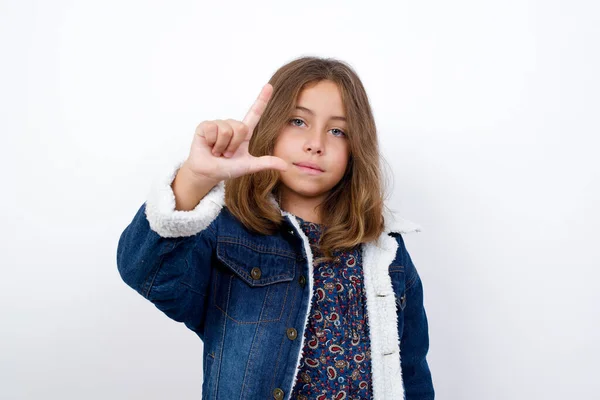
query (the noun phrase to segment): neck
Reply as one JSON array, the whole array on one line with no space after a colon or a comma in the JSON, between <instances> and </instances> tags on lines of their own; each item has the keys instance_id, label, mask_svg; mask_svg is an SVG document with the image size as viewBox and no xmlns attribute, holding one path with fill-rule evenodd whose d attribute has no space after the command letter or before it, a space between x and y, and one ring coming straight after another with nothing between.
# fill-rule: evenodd
<instances>
[{"instance_id":1,"label":"neck","mask_svg":"<svg viewBox=\"0 0 600 400\"><path fill-rule=\"evenodd\" d=\"M299 217L306 221L321 224L322 222L320 209L320 205L325 198L325 195L314 197L307 197L294 193L283 190L281 194L280 199L280 206L283 210Z\"/></svg>"}]
</instances>

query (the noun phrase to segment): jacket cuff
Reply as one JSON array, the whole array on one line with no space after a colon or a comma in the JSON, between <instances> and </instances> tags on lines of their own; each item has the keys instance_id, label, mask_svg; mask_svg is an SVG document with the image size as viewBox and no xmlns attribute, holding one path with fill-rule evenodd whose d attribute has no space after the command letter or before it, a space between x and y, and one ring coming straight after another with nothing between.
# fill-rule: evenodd
<instances>
[{"instance_id":1,"label":"jacket cuff","mask_svg":"<svg viewBox=\"0 0 600 400\"><path fill-rule=\"evenodd\" d=\"M165 177L161 179L154 185L149 194L146 203L145 213L151 229L161 236L166 238L185 237L194 235L207 228L219 214L224 204L224 181L222 181L210 190L194 209L189 211L183 211L175 210L175 196L171 185L175 177L183 162L179 162Z\"/></svg>"}]
</instances>

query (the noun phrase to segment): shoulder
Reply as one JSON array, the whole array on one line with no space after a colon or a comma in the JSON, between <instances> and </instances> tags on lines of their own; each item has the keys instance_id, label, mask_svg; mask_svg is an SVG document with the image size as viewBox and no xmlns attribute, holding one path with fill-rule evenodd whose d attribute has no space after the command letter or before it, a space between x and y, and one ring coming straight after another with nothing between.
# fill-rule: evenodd
<instances>
[{"instance_id":1,"label":"shoulder","mask_svg":"<svg viewBox=\"0 0 600 400\"><path fill-rule=\"evenodd\" d=\"M391 211L386 211L384 214L385 227L384 228L384 234L393 237L397 244L397 248L395 258L392 265L398 266L402 266L405 272L405 276L409 278L415 275L416 270L409 253L404 240L404 235L414 233L422 232L422 226Z\"/></svg>"},{"instance_id":2,"label":"shoulder","mask_svg":"<svg viewBox=\"0 0 600 400\"><path fill-rule=\"evenodd\" d=\"M384 231L391 234L392 233L397 234L422 232L422 227L417 223L407 219L401 216L396 212L386 207L383 214L384 220Z\"/></svg>"}]
</instances>

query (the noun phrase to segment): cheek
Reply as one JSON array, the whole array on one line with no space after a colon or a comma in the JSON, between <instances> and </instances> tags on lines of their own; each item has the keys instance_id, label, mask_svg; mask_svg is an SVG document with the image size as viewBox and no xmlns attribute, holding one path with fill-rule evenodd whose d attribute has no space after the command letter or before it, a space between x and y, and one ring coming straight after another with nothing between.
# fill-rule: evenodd
<instances>
[{"instance_id":1,"label":"cheek","mask_svg":"<svg viewBox=\"0 0 600 400\"><path fill-rule=\"evenodd\" d=\"M347 147L347 146L344 148L339 150L335 155L335 159L334 164L342 174L345 172L349 159L349 151Z\"/></svg>"},{"instance_id":2,"label":"cheek","mask_svg":"<svg viewBox=\"0 0 600 400\"><path fill-rule=\"evenodd\" d=\"M277 137L275 142L273 151L273 155L278 157L282 157L282 158L291 154L297 144L295 144L293 138L284 131Z\"/></svg>"},{"instance_id":3,"label":"cheek","mask_svg":"<svg viewBox=\"0 0 600 400\"><path fill-rule=\"evenodd\" d=\"M274 145L273 152L273 156L281 156L282 152L282 145L281 136L279 136L276 140Z\"/></svg>"},{"instance_id":4,"label":"cheek","mask_svg":"<svg viewBox=\"0 0 600 400\"><path fill-rule=\"evenodd\" d=\"M276 141L274 145L273 152L272 156L278 156L279 154L279 150L278 141Z\"/></svg>"}]
</instances>

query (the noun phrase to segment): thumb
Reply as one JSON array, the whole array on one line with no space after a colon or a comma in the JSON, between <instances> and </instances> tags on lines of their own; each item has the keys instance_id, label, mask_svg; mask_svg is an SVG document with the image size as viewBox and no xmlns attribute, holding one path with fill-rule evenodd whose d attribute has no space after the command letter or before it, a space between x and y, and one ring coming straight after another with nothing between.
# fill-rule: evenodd
<instances>
[{"instance_id":1,"label":"thumb","mask_svg":"<svg viewBox=\"0 0 600 400\"><path fill-rule=\"evenodd\" d=\"M252 173L268 169L272 169L282 171L286 171L288 167L287 162L282 159L278 157L272 156L263 156L259 157L252 158L248 172Z\"/></svg>"}]
</instances>

